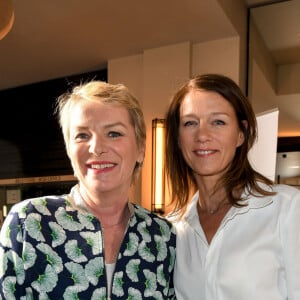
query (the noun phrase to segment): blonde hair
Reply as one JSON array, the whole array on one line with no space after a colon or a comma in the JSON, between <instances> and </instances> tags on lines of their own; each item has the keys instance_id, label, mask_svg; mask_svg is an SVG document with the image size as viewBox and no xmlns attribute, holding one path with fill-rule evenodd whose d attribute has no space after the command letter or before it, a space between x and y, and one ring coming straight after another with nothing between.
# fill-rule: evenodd
<instances>
[{"instance_id":1,"label":"blonde hair","mask_svg":"<svg viewBox=\"0 0 300 300\"><path fill-rule=\"evenodd\" d=\"M70 126L70 116L75 105L83 101L98 101L104 104L117 105L126 108L129 114L131 123L134 128L137 145L140 148L145 147L146 133L146 128L143 113L139 103L135 97L130 92L127 87L122 84L111 84L104 82L94 80L74 87L71 92L67 92L58 97L56 104L56 108L55 112L58 116L59 123L62 131L67 152L69 156ZM136 166L140 168L140 165Z\"/></svg>"}]
</instances>

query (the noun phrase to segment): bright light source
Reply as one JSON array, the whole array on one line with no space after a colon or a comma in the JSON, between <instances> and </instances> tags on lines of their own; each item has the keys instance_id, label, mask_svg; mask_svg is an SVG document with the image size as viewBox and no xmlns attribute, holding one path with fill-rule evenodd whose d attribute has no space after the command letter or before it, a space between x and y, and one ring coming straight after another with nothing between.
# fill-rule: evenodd
<instances>
[{"instance_id":1,"label":"bright light source","mask_svg":"<svg viewBox=\"0 0 300 300\"><path fill-rule=\"evenodd\" d=\"M165 141L164 137L165 133L165 119L153 119L152 122L152 182L151 199L152 211L159 214L163 214L165 209Z\"/></svg>"}]
</instances>

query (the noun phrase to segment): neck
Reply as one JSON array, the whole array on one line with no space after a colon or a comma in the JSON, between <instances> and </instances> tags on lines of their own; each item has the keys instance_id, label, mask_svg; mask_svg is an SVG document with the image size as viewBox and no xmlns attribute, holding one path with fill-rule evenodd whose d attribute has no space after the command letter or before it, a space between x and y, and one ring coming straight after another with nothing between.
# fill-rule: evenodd
<instances>
[{"instance_id":1,"label":"neck","mask_svg":"<svg viewBox=\"0 0 300 300\"><path fill-rule=\"evenodd\" d=\"M115 217L106 218L102 216L99 216L102 228L105 229L113 228L118 226L122 226L127 223L130 217L130 213L128 205L127 204L119 216L115 218Z\"/></svg>"},{"instance_id":2,"label":"neck","mask_svg":"<svg viewBox=\"0 0 300 300\"><path fill-rule=\"evenodd\" d=\"M200 199L199 198L198 205L198 212L205 213L211 215L213 215L228 209L232 205L227 201L225 200L216 205L214 204L213 206L212 204L206 205L206 204L204 205L202 204Z\"/></svg>"},{"instance_id":3,"label":"neck","mask_svg":"<svg viewBox=\"0 0 300 300\"><path fill-rule=\"evenodd\" d=\"M224 189L220 189L216 191L214 189L215 185L209 185L201 184L203 185L199 185L199 199L198 201L199 211L211 215L215 214L227 208L231 205L229 201L226 196L226 193Z\"/></svg>"},{"instance_id":4,"label":"neck","mask_svg":"<svg viewBox=\"0 0 300 300\"><path fill-rule=\"evenodd\" d=\"M124 219L125 219L130 215L129 210L127 197L118 197L118 199L108 198L103 199L103 197L93 197L89 194L85 194L85 190L80 189L79 191L82 198L89 209L95 216L99 219L103 226L112 227L123 223Z\"/></svg>"}]
</instances>

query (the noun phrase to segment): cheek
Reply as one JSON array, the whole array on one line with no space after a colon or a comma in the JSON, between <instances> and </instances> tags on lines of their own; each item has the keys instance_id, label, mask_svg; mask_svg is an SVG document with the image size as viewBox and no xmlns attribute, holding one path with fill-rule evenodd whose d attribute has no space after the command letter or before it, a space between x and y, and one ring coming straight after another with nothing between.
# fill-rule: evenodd
<instances>
[{"instance_id":1,"label":"cheek","mask_svg":"<svg viewBox=\"0 0 300 300\"><path fill-rule=\"evenodd\" d=\"M81 157L83 160L84 158L85 157L80 148L72 146L70 146L69 149L69 157L71 162L74 168L74 165L78 165Z\"/></svg>"},{"instance_id":2,"label":"cheek","mask_svg":"<svg viewBox=\"0 0 300 300\"><path fill-rule=\"evenodd\" d=\"M179 131L178 140L178 146L182 151L182 147L183 148L190 144L189 139L190 139L188 134L185 132Z\"/></svg>"},{"instance_id":3,"label":"cheek","mask_svg":"<svg viewBox=\"0 0 300 300\"><path fill-rule=\"evenodd\" d=\"M192 144L189 138L187 137L179 137L178 142L178 146L183 157L185 161L189 161L189 155L190 149Z\"/></svg>"}]
</instances>

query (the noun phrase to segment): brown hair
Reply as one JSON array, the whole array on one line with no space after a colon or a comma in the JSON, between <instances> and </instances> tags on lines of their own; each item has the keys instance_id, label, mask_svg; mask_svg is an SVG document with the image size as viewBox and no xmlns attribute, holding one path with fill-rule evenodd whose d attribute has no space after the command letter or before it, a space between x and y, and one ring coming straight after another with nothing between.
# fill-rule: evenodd
<instances>
[{"instance_id":1,"label":"brown hair","mask_svg":"<svg viewBox=\"0 0 300 300\"><path fill-rule=\"evenodd\" d=\"M248 153L257 138L257 126L255 114L249 101L244 95L236 83L228 77L217 74L203 74L195 77L186 82L174 95L169 106L166 116L166 168L171 194L171 202L175 204L174 211L181 209L184 211L188 203L191 193L197 189L195 178L191 169L186 163L179 147L178 140L180 117L180 106L185 96L192 90L201 90L212 91L218 93L230 103L234 109L237 119L239 128L243 132L245 139L244 143L237 149L233 160L229 168L217 184L216 188L224 185L227 196L232 205L236 206L240 206L241 198L234 195L235 188L246 188L249 194L263 196L275 193L263 189L258 182L262 182L270 186L274 183L273 182L253 169L250 164L248 158ZM246 120L247 126L243 125Z\"/></svg>"}]
</instances>

